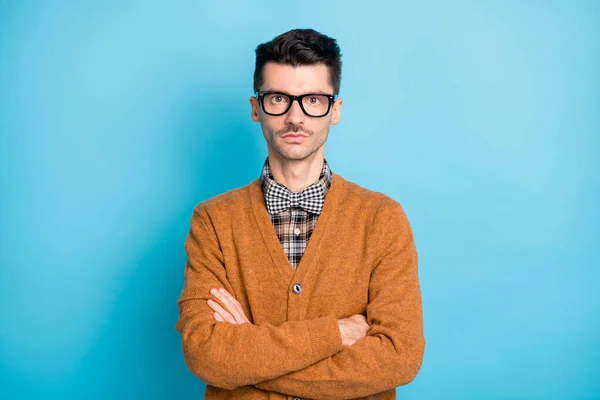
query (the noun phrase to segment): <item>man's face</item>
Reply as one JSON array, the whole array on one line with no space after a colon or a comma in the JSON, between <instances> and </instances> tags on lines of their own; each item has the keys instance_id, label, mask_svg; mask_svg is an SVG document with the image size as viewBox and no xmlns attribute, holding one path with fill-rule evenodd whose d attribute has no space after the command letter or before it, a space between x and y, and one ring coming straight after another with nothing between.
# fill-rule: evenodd
<instances>
[{"instance_id":1,"label":"man's face","mask_svg":"<svg viewBox=\"0 0 600 400\"><path fill-rule=\"evenodd\" d=\"M342 99L337 99L326 116L317 118L305 115L296 100L288 112L279 116L274 116L266 114L259 105L258 99L253 95L250 99L252 107L252 120L261 123L262 131L270 149L269 154L273 151L283 159L292 160L303 160L320 151L323 155L324 148L323 146L328 136L330 125L339 123L342 104ZM265 65L263 72L263 84L259 91L275 91L293 95L299 95L309 93L318 93L333 94L333 89L329 82L329 71L327 67L321 64L295 67L270 62ZM287 136L291 134L300 135L295 137Z\"/></svg>"}]
</instances>

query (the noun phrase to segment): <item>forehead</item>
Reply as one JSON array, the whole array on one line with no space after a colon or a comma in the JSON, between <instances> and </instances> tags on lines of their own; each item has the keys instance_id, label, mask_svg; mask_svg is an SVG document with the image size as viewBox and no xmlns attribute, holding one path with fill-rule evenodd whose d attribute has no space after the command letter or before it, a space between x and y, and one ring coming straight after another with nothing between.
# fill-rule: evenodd
<instances>
[{"instance_id":1,"label":"forehead","mask_svg":"<svg viewBox=\"0 0 600 400\"><path fill-rule=\"evenodd\" d=\"M307 66L292 66L270 62L264 65L263 76L263 83L260 89L261 91L272 90L282 91L293 94L298 94L315 92L332 93L333 89L329 81L329 69L323 64L319 64Z\"/></svg>"}]
</instances>

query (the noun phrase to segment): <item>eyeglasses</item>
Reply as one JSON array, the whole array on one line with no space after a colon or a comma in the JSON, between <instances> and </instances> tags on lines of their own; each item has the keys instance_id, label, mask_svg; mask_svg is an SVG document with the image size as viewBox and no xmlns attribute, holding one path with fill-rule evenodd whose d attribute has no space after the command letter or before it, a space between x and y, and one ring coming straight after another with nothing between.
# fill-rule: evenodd
<instances>
[{"instance_id":1,"label":"eyeglasses","mask_svg":"<svg viewBox=\"0 0 600 400\"><path fill-rule=\"evenodd\" d=\"M336 96L327 94L305 94L297 96L279 92L264 92L256 94L262 108L265 113L272 116L279 116L287 113L290 109L294 100L297 100L302 110L307 116L316 118L323 117L327 115Z\"/></svg>"}]
</instances>

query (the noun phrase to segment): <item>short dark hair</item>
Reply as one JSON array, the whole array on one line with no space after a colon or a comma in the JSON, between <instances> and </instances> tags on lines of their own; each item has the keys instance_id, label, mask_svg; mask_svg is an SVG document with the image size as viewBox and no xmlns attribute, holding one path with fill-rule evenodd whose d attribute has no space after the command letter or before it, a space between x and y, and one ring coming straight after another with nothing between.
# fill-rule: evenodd
<instances>
[{"instance_id":1,"label":"short dark hair","mask_svg":"<svg viewBox=\"0 0 600 400\"><path fill-rule=\"evenodd\" d=\"M331 38L312 29L293 29L278 36L268 42L259 45L256 49L256 61L254 75L254 92L258 92L263 83L263 72L266 62L273 62L286 65L297 66L305 66L319 64L323 64L329 68L329 79L335 95L339 94L341 78L341 69L342 65L340 49L335 39Z\"/></svg>"}]
</instances>

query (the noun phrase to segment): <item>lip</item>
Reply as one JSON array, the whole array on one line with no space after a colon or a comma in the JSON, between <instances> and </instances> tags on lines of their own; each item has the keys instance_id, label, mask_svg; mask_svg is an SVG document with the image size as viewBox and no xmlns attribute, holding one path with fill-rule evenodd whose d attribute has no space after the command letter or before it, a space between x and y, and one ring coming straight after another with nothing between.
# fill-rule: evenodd
<instances>
[{"instance_id":1,"label":"lip","mask_svg":"<svg viewBox=\"0 0 600 400\"><path fill-rule=\"evenodd\" d=\"M283 140L289 143L302 143L307 137L306 135L298 134L287 134L289 135L282 136Z\"/></svg>"}]
</instances>

